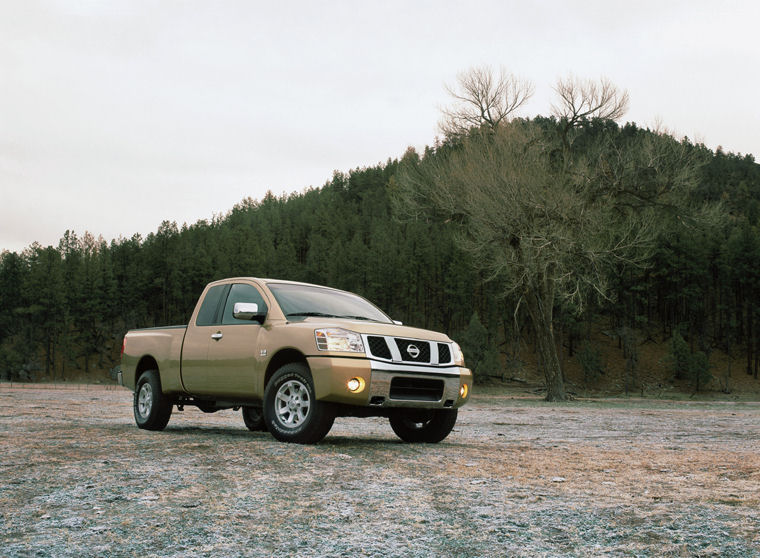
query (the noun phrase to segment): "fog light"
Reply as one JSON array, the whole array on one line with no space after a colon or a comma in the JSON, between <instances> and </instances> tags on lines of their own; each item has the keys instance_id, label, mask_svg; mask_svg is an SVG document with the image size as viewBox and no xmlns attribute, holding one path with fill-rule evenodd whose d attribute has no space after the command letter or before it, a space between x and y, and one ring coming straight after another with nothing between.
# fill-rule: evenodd
<instances>
[{"instance_id":1,"label":"fog light","mask_svg":"<svg viewBox=\"0 0 760 558\"><path fill-rule=\"evenodd\" d=\"M466 384L462 384L460 388L460 397L462 398L466 398L468 394L469 390L468 385Z\"/></svg>"},{"instance_id":2,"label":"fog light","mask_svg":"<svg viewBox=\"0 0 760 558\"><path fill-rule=\"evenodd\" d=\"M354 393L358 393L362 391L365 386L365 382L363 378L359 377L354 377L347 382L347 386L348 390Z\"/></svg>"}]
</instances>

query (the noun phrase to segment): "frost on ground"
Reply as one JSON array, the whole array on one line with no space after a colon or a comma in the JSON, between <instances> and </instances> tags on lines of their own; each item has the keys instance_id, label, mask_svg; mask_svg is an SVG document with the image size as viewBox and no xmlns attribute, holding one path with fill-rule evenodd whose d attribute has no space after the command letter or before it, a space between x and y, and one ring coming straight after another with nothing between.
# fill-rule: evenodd
<instances>
[{"instance_id":1,"label":"frost on ground","mask_svg":"<svg viewBox=\"0 0 760 558\"><path fill-rule=\"evenodd\" d=\"M324 442L315 446L283 445L264 433L248 433L239 414L228 410L208 416L193 408L174 414L165 432L139 431L132 422L131 393L123 389L0 386L0 554L13 557L166 556L627 556L760 556L760 403L696 403L649 401L587 401L556 405L504 395L474 395L450 437L438 445L401 444L384 419L339 419Z\"/></svg>"}]
</instances>

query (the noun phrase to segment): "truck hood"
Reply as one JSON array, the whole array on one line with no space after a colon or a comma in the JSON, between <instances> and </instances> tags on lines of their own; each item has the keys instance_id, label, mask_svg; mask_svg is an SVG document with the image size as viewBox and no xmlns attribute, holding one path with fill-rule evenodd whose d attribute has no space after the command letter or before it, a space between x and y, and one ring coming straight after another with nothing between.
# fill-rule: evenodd
<instances>
[{"instance_id":1,"label":"truck hood","mask_svg":"<svg viewBox=\"0 0 760 558\"><path fill-rule=\"evenodd\" d=\"M292 321L288 324L316 329L321 328L341 328L364 334L389 336L441 342L453 342L448 336L439 332L400 325L380 323L368 321L332 318L309 317L302 320Z\"/></svg>"}]
</instances>

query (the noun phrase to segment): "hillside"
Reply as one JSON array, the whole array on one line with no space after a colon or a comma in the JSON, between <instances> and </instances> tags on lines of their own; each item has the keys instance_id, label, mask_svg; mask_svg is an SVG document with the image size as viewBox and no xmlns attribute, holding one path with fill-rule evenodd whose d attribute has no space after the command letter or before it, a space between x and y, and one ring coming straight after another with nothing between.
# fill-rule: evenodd
<instances>
[{"instance_id":1,"label":"hillside","mask_svg":"<svg viewBox=\"0 0 760 558\"><path fill-rule=\"evenodd\" d=\"M336 174L322 187L280 197L269 194L261 200L244 199L225 215L188 225L165 221L155 233L106 242L89 233L66 231L57 247L34 244L21 253L5 252L0 257L0 379L105 379L117 361L123 333L130 328L185 322L205 283L222 277L246 275L306 281L351 290L373 301L395 318L411 325L444 331L460 342L480 381L487 376L516 377L540 385L532 352L533 332L514 296L502 296L498 287L472 265L471 256L459 247L455 225L442 219L398 220L392 206L398 161ZM592 300L584 309L558 305L554 325L566 376L575 392L586 389L576 352L586 343L599 354L605 371L588 383L588 389L611 393L625 392L625 365L616 332L626 327L637 337L639 378L629 381L630 391L656 394L661 389L693 392L687 379L671 387L662 363L672 334L680 330L692 354L708 353L712 376L724 378L728 369L727 351L731 353L731 392L756 393L760 382L753 377L760 366L760 267L760 167L752 157L710 151L700 145L692 145L707 161L691 194L695 203L722 204L721 221L699 230L675 226L659 239L650 267L610 269L608 298ZM618 134L649 134L631 124L618 128L613 124L604 128ZM721 386L713 383L706 388L719 391Z\"/></svg>"}]
</instances>

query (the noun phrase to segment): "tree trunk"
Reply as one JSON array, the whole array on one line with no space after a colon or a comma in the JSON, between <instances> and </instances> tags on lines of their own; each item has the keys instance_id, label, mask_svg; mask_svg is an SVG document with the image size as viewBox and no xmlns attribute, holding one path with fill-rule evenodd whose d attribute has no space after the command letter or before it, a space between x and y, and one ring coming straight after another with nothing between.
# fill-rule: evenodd
<instances>
[{"instance_id":1,"label":"tree trunk","mask_svg":"<svg viewBox=\"0 0 760 558\"><path fill-rule=\"evenodd\" d=\"M51 360L52 342L50 333L48 333L46 340L46 344L45 367L45 373L46 377L50 378L50 366Z\"/></svg>"},{"instance_id":2,"label":"tree trunk","mask_svg":"<svg viewBox=\"0 0 760 558\"><path fill-rule=\"evenodd\" d=\"M54 343L52 349L51 365L52 371L52 381L55 382L56 376L56 351L57 345L58 344ZM57 341L57 335L56 337L56 343Z\"/></svg>"},{"instance_id":3,"label":"tree trunk","mask_svg":"<svg viewBox=\"0 0 760 558\"><path fill-rule=\"evenodd\" d=\"M747 350L747 358L746 373L751 376L752 373L752 367L753 345L753 320L752 311L747 304L747 323L746 328Z\"/></svg>"},{"instance_id":4,"label":"tree trunk","mask_svg":"<svg viewBox=\"0 0 760 558\"><path fill-rule=\"evenodd\" d=\"M544 292L530 293L526 296L527 306L536 335L536 342L539 359L544 371L547 391L545 401L566 401L568 398L566 393L553 332L553 291L549 288L543 288Z\"/></svg>"}]
</instances>

